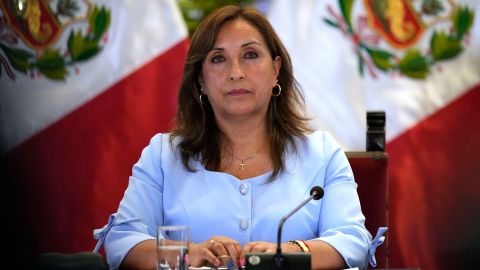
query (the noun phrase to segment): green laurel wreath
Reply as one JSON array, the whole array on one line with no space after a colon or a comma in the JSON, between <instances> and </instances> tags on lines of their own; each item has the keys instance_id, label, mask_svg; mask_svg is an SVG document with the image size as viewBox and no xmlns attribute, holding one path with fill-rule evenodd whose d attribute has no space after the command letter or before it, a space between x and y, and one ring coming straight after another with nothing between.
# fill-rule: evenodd
<instances>
[{"instance_id":1,"label":"green laurel wreath","mask_svg":"<svg viewBox=\"0 0 480 270\"><path fill-rule=\"evenodd\" d=\"M69 73L67 67L86 60L90 59L101 51L100 40L103 35L108 29L110 22L110 10L105 9L102 5L101 9L95 5L92 10L88 19L89 27L89 31L85 34L80 30L75 31L73 28L70 33L67 44L67 49L68 53L62 55L60 49L56 48L50 48L45 50L42 54L37 57L30 51L18 48L10 47L0 43L0 47L3 51L12 67L16 70L26 74L37 71L46 77L53 80L64 80Z\"/></svg>"},{"instance_id":2,"label":"green laurel wreath","mask_svg":"<svg viewBox=\"0 0 480 270\"><path fill-rule=\"evenodd\" d=\"M417 79L425 79L430 72L431 66L438 62L456 57L464 50L462 43L466 33L470 30L474 19L474 13L467 7L462 7L458 6L456 9L451 21L452 25L452 30L448 33L443 30L434 31L430 40L430 50L426 53L422 54L419 49L414 48L406 51L402 57L398 57L394 52L372 47L360 40L357 46L357 50L359 65L359 72L363 77L364 71L365 61L360 54L361 50L365 51L372 61L376 68L384 72L397 71L410 78ZM346 32L350 35L356 35L351 20L351 13L354 0L339 0L340 7L344 22L346 25ZM324 22L336 28L340 28L340 24L329 18L323 18Z\"/></svg>"}]
</instances>

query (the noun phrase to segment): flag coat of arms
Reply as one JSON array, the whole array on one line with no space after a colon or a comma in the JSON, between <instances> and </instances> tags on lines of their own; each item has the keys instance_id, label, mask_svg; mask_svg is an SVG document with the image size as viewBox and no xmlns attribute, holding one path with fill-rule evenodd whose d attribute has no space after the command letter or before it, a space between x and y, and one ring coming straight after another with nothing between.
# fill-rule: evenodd
<instances>
[{"instance_id":1,"label":"flag coat of arms","mask_svg":"<svg viewBox=\"0 0 480 270\"><path fill-rule=\"evenodd\" d=\"M456 1L360 0L294 1L280 0L273 1L268 11L269 19L291 54L295 76L303 88L308 112L317 128L330 131L346 151L365 151L366 111L386 111L386 150L389 156L388 189L389 206L388 213L388 267L418 267L422 269L469 269L477 267L480 250L480 215L480 197L476 194L480 187L479 169L480 159L480 108L480 2L471 0Z\"/></svg>"},{"instance_id":2,"label":"flag coat of arms","mask_svg":"<svg viewBox=\"0 0 480 270\"><path fill-rule=\"evenodd\" d=\"M0 2L0 143L2 191L2 213L6 214L7 235L5 241L12 244L8 254L18 264L16 269L29 268L30 259L36 254L47 251L72 252L93 250L95 243L92 234L93 229L104 225L109 214L115 211L126 187L132 166L149 140L155 133L168 131L175 115L177 94L188 44L187 30L175 0L140 1L72 0L45 1L41 0L8 0Z\"/></svg>"}]
</instances>

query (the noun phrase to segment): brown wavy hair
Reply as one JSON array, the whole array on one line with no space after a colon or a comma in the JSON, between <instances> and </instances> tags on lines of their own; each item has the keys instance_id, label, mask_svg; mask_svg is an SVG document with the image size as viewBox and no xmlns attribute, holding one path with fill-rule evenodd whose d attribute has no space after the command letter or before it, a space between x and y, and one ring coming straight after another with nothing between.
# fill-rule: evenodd
<instances>
[{"instance_id":1,"label":"brown wavy hair","mask_svg":"<svg viewBox=\"0 0 480 270\"><path fill-rule=\"evenodd\" d=\"M285 154L290 144L296 152L294 137L303 137L312 130L304 113L304 99L300 91L299 86L293 75L291 60L287 51L267 19L257 10L251 7L241 7L230 5L220 8L213 12L202 21L192 36L184 69L184 73L178 97L177 126L170 135L170 143L173 144L173 140L178 137L179 141L178 148L184 166L190 171L196 171L190 164L191 159L198 160L209 170L216 171L220 169L222 143L229 141L216 124L213 110L210 104L199 99L200 91L199 77L202 69L202 64L206 56L213 47L220 28L226 23L238 19L244 20L256 28L262 35L269 49L272 60L278 55L281 59L281 67L279 71L278 83L282 88L281 96L272 96L267 113L267 135L269 139L273 169L270 180L274 179L285 167L284 160Z\"/></svg>"}]
</instances>

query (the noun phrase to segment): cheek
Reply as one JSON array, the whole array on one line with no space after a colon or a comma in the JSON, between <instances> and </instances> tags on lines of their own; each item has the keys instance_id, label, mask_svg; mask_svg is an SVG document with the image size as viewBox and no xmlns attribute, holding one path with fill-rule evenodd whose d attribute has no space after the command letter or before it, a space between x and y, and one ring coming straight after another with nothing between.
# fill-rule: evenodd
<instances>
[{"instance_id":1,"label":"cheek","mask_svg":"<svg viewBox=\"0 0 480 270\"><path fill-rule=\"evenodd\" d=\"M224 70L220 67L216 67L214 68L210 68L204 69L204 72L202 73L204 80L205 86L208 88L214 88L222 82L225 78L225 74Z\"/></svg>"},{"instance_id":2,"label":"cheek","mask_svg":"<svg viewBox=\"0 0 480 270\"><path fill-rule=\"evenodd\" d=\"M267 83L270 87L273 86L273 82L275 81L275 71L273 66L271 62L267 61L260 65L252 66L251 73L255 75L253 76L258 76L261 74L262 79Z\"/></svg>"},{"instance_id":3,"label":"cheek","mask_svg":"<svg viewBox=\"0 0 480 270\"><path fill-rule=\"evenodd\" d=\"M257 79L257 85L261 86L262 90L263 91L271 93L273 86L274 88L275 82L275 77L273 71L274 70L269 69L265 70L265 69L262 71L258 71L256 74L258 75L255 75ZM257 74L262 74L264 75L259 75Z\"/></svg>"},{"instance_id":4,"label":"cheek","mask_svg":"<svg viewBox=\"0 0 480 270\"><path fill-rule=\"evenodd\" d=\"M264 80L261 84L262 85L257 92L258 97L259 95L260 100L263 100L263 103L269 103L272 96L271 95L272 91L271 82L268 81L268 82Z\"/></svg>"}]
</instances>

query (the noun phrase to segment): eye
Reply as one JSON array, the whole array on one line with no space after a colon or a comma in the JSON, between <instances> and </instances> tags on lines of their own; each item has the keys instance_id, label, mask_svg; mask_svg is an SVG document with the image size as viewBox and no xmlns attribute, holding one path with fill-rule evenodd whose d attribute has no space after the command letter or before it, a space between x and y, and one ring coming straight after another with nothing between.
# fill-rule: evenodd
<instances>
[{"instance_id":1,"label":"eye","mask_svg":"<svg viewBox=\"0 0 480 270\"><path fill-rule=\"evenodd\" d=\"M250 50L245 53L245 58L250 59L254 59L258 57L258 53L256 51Z\"/></svg>"},{"instance_id":2,"label":"eye","mask_svg":"<svg viewBox=\"0 0 480 270\"><path fill-rule=\"evenodd\" d=\"M225 60L223 56L219 55L216 55L212 57L210 61L212 62L210 63L220 63L224 61Z\"/></svg>"}]
</instances>

